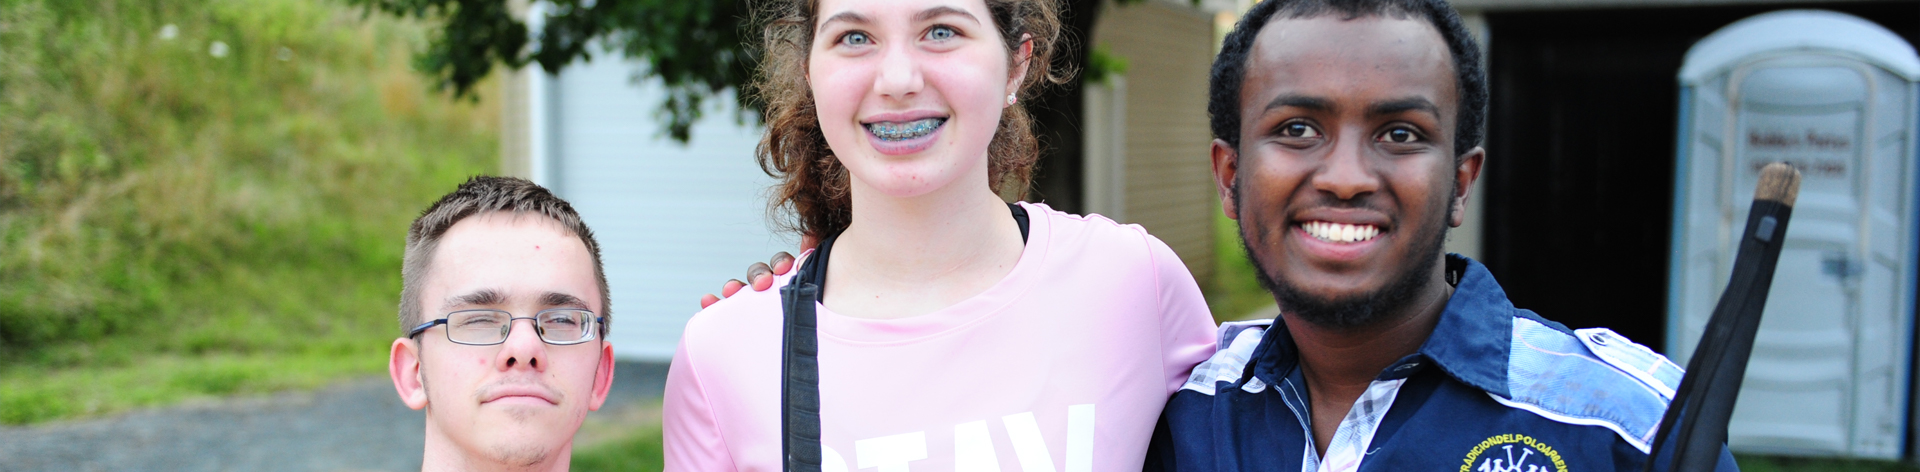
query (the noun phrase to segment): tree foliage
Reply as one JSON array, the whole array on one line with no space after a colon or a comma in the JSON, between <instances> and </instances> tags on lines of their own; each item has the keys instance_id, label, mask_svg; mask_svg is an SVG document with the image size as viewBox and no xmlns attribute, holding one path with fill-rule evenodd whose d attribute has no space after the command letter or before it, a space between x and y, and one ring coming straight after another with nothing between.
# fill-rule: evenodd
<instances>
[{"instance_id":1,"label":"tree foliage","mask_svg":"<svg viewBox=\"0 0 1920 472\"><path fill-rule=\"evenodd\" d=\"M549 0L541 2L535 20L542 23L536 32L512 8L508 0L349 0L371 10L443 23L425 51L420 53L416 65L434 77L438 86L464 97L499 64L518 69L535 62L548 73L557 73L574 60L593 60L595 52L614 52L646 63L643 76L662 80L669 95L656 113L672 138L685 143L692 124L701 117L705 101L728 89L743 90L754 73L752 50L758 31L750 27L751 7L747 0ZM757 105L742 99L737 106L757 118Z\"/></svg>"}]
</instances>

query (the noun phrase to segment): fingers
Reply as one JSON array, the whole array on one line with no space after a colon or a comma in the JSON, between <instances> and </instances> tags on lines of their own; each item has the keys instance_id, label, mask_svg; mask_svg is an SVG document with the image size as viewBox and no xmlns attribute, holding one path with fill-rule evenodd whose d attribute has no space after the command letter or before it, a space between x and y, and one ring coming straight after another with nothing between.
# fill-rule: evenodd
<instances>
[{"instance_id":1,"label":"fingers","mask_svg":"<svg viewBox=\"0 0 1920 472\"><path fill-rule=\"evenodd\" d=\"M716 296L712 294L703 295L700 306L704 309L724 298L733 296L742 288L747 285L739 280L730 280L724 283L720 295Z\"/></svg>"},{"instance_id":2,"label":"fingers","mask_svg":"<svg viewBox=\"0 0 1920 472\"><path fill-rule=\"evenodd\" d=\"M771 269L774 275L784 275L790 272L793 268L795 257L788 253L783 251L775 254L770 260Z\"/></svg>"},{"instance_id":3,"label":"fingers","mask_svg":"<svg viewBox=\"0 0 1920 472\"><path fill-rule=\"evenodd\" d=\"M772 270L768 264L756 262L750 266L747 275L747 279L751 285L754 291L764 291L771 287L773 281Z\"/></svg>"}]
</instances>

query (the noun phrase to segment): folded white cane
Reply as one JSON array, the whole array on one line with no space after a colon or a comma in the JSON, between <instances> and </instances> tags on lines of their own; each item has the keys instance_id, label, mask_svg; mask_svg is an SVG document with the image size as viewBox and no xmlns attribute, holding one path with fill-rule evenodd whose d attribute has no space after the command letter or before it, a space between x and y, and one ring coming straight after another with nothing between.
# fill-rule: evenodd
<instances>
[{"instance_id":1,"label":"folded white cane","mask_svg":"<svg viewBox=\"0 0 1920 472\"><path fill-rule=\"evenodd\" d=\"M1714 469L1726 439L1729 420L1741 386L1787 229L1787 225L1800 183L1800 173L1786 164L1774 163L1763 167L1744 233L1741 237L1730 280L1715 309L1655 436L1645 470L1652 471L1670 437L1673 441L1674 450L1668 471L1706 471Z\"/></svg>"}]
</instances>

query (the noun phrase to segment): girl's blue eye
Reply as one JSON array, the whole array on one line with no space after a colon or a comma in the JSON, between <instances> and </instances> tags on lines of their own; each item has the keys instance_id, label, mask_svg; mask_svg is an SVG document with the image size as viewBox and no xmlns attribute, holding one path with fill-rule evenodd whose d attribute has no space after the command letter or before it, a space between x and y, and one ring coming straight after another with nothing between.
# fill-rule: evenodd
<instances>
[{"instance_id":1,"label":"girl's blue eye","mask_svg":"<svg viewBox=\"0 0 1920 472\"><path fill-rule=\"evenodd\" d=\"M842 43L856 46L871 44L871 39L867 34L860 32L850 32L842 37Z\"/></svg>"},{"instance_id":2,"label":"girl's blue eye","mask_svg":"<svg viewBox=\"0 0 1920 472\"><path fill-rule=\"evenodd\" d=\"M927 39L935 41L943 41L954 37L958 34L953 29L945 26L936 26L926 34Z\"/></svg>"}]
</instances>

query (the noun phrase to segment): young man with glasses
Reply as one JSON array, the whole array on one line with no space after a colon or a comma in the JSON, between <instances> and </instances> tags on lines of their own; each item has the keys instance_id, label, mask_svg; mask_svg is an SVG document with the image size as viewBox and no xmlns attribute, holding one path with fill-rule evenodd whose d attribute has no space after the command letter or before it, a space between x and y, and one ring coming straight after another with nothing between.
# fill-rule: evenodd
<instances>
[{"instance_id":1,"label":"young man with glasses","mask_svg":"<svg viewBox=\"0 0 1920 472\"><path fill-rule=\"evenodd\" d=\"M410 408L426 410L426 437L423 470L568 470L573 437L589 411L599 409L606 399L614 370L611 344L604 340L610 317L609 301L597 243L570 205L532 182L516 178L474 177L430 207L410 228L404 258L400 322L405 335L391 343L389 371L399 395Z\"/></svg>"}]
</instances>

